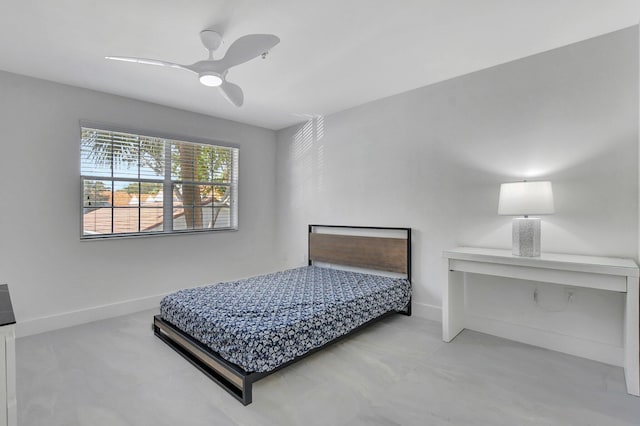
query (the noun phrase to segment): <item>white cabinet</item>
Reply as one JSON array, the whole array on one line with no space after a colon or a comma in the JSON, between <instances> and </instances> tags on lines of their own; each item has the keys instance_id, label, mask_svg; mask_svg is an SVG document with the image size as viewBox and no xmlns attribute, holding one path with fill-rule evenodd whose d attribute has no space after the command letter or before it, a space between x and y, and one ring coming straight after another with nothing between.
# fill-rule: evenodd
<instances>
[{"instance_id":1,"label":"white cabinet","mask_svg":"<svg viewBox=\"0 0 640 426\"><path fill-rule=\"evenodd\" d=\"M15 319L9 294L8 285L0 285L0 426L17 426L16 393L15 341Z\"/></svg>"}]
</instances>

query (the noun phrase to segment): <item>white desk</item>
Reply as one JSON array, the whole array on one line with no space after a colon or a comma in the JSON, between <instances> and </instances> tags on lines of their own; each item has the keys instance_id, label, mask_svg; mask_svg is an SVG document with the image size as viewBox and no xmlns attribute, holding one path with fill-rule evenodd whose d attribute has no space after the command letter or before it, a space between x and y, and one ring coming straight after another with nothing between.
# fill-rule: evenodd
<instances>
[{"instance_id":1,"label":"white desk","mask_svg":"<svg viewBox=\"0 0 640 426\"><path fill-rule=\"evenodd\" d=\"M544 253L540 257L534 258L513 256L510 250L461 247L443 252L444 257L448 259L448 281L443 296L443 340L450 343L465 327L464 272L543 282L626 293L626 306L624 318L624 367L627 390L632 395L640 396L640 353L639 268L633 260L627 259Z\"/></svg>"}]
</instances>

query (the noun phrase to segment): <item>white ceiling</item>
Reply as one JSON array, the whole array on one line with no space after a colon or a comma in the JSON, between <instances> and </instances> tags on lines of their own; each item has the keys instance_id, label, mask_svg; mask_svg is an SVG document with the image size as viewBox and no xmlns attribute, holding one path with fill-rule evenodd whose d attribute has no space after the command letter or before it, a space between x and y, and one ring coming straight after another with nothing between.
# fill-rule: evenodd
<instances>
[{"instance_id":1,"label":"white ceiling","mask_svg":"<svg viewBox=\"0 0 640 426\"><path fill-rule=\"evenodd\" d=\"M2 0L0 7L0 69L26 75L143 100L274 129L279 129L305 120L308 115L325 115L388 96L637 24L640 17L640 0L238 0ZM231 70L227 79L243 87L246 105L238 109L224 101L215 88L200 86L196 75L177 69L155 67L104 60L107 55L138 56L188 64L206 57L198 35L201 30L211 27L221 30L226 42L216 54L221 55L231 42L242 35L254 33L272 33L282 38L265 61L259 58Z\"/></svg>"}]
</instances>

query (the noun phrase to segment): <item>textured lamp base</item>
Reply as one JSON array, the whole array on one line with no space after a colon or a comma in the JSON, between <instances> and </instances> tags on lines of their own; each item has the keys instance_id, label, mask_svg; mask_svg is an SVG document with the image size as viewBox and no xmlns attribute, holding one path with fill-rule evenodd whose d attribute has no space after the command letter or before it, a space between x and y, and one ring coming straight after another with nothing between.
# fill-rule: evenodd
<instances>
[{"instance_id":1,"label":"textured lamp base","mask_svg":"<svg viewBox=\"0 0 640 426\"><path fill-rule=\"evenodd\" d=\"M512 252L514 256L531 257L536 257L540 256L540 218L512 218Z\"/></svg>"}]
</instances>

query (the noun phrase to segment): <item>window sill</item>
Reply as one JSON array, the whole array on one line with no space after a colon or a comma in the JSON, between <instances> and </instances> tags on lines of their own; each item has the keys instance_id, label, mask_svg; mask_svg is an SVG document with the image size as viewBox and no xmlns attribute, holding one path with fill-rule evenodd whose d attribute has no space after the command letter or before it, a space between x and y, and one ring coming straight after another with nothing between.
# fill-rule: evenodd
<instances>
[{"instance_id":1,"label":"window sill","mask_svg":"<svg viewBox=\"0 0 640 426\"><path fill-rule=\"evenodd\" d=\"M221 228L217 229L188 230L180 231L166 232L143 233L112 234L106 235L95 235L93 236L81 235L80 240L81 242L88 241L98 241L140 238L153 237L159 237L183 235L189 235L209 233L226 232L233 232L238 231L238 228Z\"/></svg>"}]
</instances>

